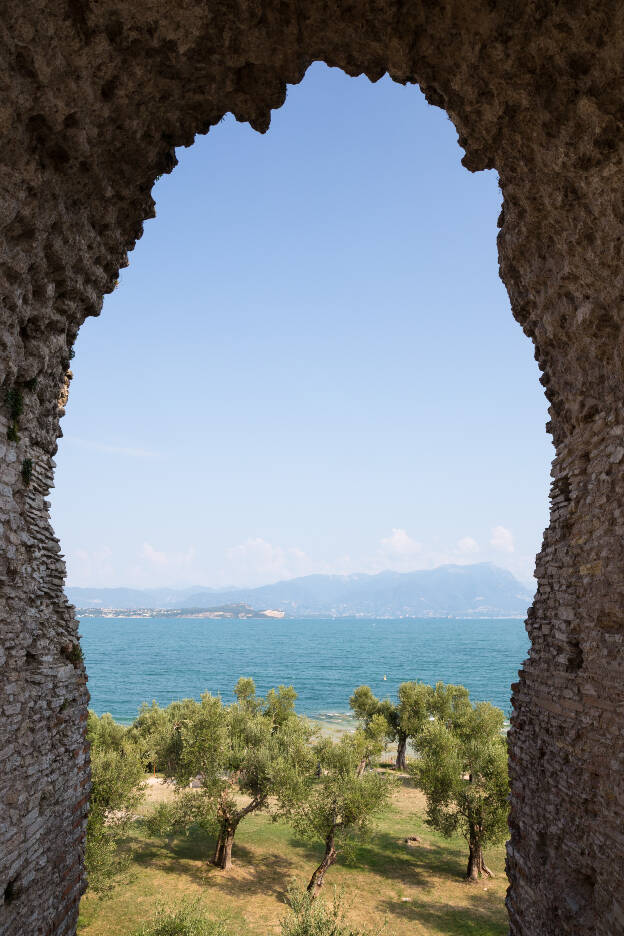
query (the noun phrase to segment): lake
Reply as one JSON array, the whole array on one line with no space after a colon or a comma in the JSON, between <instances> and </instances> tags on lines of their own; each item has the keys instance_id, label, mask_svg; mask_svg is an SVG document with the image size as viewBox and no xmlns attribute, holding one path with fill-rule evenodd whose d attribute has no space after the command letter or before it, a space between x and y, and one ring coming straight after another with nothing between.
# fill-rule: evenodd
<instances>
[{"instance_id":1,"label":"lake","mask_svg":"<svg viewBox=\"0 0 624 936\"><path fill-rule=\"evenodd\" d=\"M281 684L293 685L298 693L297 711L329 724L343 725L349 709L348 698L356 686L367 683L377 695L395 698L398 685L405 680L442 681L464 684L474 700L488 700L510 713L510 687L527 654L529 644L523 620L400 619L396 620L336 619L268 619L226 620L171 618L134 619L83 617L80 627L93 709L98 713L110 712L117 721L132 722L142 701L156 700L161 706L183 697L197 697L205 691L221 695L226 703L233 699L232 689L240 676L253 676L260 694Z\"/></svg>"}]
</instances>

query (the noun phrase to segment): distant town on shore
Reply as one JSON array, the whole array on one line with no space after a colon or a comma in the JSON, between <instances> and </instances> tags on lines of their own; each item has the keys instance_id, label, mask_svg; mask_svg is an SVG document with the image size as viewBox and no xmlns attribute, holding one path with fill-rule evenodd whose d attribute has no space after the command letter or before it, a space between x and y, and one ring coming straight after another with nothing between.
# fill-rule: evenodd
<instances>
[{"instance_id":1,"label":"distant town on shore","mask_svg":"<svg viewBox=\"0 0 624 936\"><path fill-rule=\"evenodd\" d=\"M133 618L163 618L234 619L267 618L282 618L286 615L284 611L271 609L257 610L245 604L236 604L205 608L186 608L182 609L160 608L97 608L89 607L75 609L80 617Z\"/></svg>"}]
</instances>

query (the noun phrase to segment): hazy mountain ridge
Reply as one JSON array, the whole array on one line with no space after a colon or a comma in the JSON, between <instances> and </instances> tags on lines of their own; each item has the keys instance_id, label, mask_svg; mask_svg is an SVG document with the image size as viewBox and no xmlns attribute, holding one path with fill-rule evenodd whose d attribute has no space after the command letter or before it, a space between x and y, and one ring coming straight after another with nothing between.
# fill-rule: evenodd
<instances>
[{"instance_id":1,"label":"hazy mountain ridge","mask_svg":"<svg viewBox=\"0 0 624 936\"><path fill-rule=\"evenodd\" d=\"M329 575L312 575L253 588L214 589L197 587L184 589L66 588L68 599L78 608L194 608L241 603L257 608L282 610L291 615L302 616L429 617L441 616L480 617L523 616L532 600L532 592L509 572L490 563L469 565L445 565L434 569L403 573L388 571L375 574Z\"/></svg>"}]
</instances>

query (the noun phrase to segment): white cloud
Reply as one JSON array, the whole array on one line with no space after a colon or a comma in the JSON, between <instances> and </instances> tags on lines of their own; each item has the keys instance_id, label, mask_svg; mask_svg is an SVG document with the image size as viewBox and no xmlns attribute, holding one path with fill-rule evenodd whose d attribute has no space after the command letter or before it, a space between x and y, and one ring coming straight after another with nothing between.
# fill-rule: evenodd
<instances>
[{"instance_id":1,"label":"white cloud","mask_svg":"<svg viewBox=\"0 0 624 936\"><path fill-rule=\"evenodd\" d=\"M103 544L90 549L79 547L70 551L67 556L68 576L68 583L75 585L93 586L104 587L110 584L111 580L114 576L112 563L113 551L108 545Z\"/></svg>"},{"instance_id":2,"label":"white cloud","mask_svg":"<svg viewBox=\"0 0 624 936\"><path fill-rule=\"evenodd\" d=\"M457 544L457 548L460 553L465 555L468 554L473 554L479 552L480 547L476 540L468 535L458 540Z\"/></svg>"},{"instance_id":3,"label":"white cloud","mask_svg":"<svg viewBox=\"0 0 624 936\"><path fill-rule=\"evenodd\" d=\"M148 561L158 565L166 565L168 561L165 553L158 551L149 543L145 542L142 547L140 554L142 558L147 559Z\"/></svg>"},{"instance_id":4,"label":"white cloud","mask_svg":"<svg viewBox=\"0 0 624 936\"><path fill-rule=\"evenodd\" d=\"M381 540L381 552L391 557L414 557L422 552L422 545L409 536L406 530L399 528L393 528L390 536Z\"/></svg>"},{"instance_id":5,"label":"white cloud","mask_svg":"<svg viewBox=\"0 0 624 936\"><path fill-rule=\"evenodd\" d=\"M296 577L319 571L319 567L298 547L285 548L271 543L260 537L246 539L244 543L226 549L227 568L223 570L220 577L229 582L246 585L262 584L281 579Z\"/></svg>"},{"instance_id":6,"label":"white cloud","mask_svg":"<svg viewBox=\"0 0 624 936\"><path fill-rule=\"evenodd\" d=\"M181 567L190 565L194 560L196 553L195 548L191 545L186 551L179 553L165 553L154 548L150 543L144 542L140 554L141 558L145 559L152 564L159 566L166 566Z\"/></svg>"},{"instance_id":7,"label":"white cloud","mask_svg":"<svg viewBox=\"0 0 624 936\"><path fill-rule=\"evenodd\" d=\"M136 543L128 550L112 550L107 544L88 549L80 547L69 550L68 563L70 584L97 587L128 584L138 587L200 585L251 587L281 580L318 573L349 574L360 572L376 573L387 569L403 573L448 564L465 564L490 559L508 568L523 580L531 580L533 557L517 554L511 530L499 525L492 528L489 544L480 544L474 537L466 535L449 543L440 542L439 536L432 542L421 543L412 537L405 528L394 528L375 545L356 553L342 553L330 558L322 558L309 554L297 546L281 546L261 537L251 537L223 551L220 563L214 553L197 552L193 546L169 550L147 541Z\"/></svg>"},{"instance_id":8,"label":"white cloud","mask_svg":"<svg viewBox=\"0 0 624 936\"><path fill-rule=\"evenodd\" d=\"M377 554L369 560L359 563L360 568L353 571L365 570L371 572L381 571L385 569L390 569L396 571L410 571L423 564L426 559L423 553L423 548L421 543L415 540L402 528L393 528L390 535L381 539Z\"/></svg>"},{"instance_id":9,"label":"white cloud","mask_svg":"<svg viewBox=\"0 0 624 936\"><path fill-rule=\"evenodd\" d=\"M490 543L495 549L510 553L514 552L514 545L513 536L510 530L501 525L498 525L492 529L492 533Z\"/></svg>"}]
</instances>

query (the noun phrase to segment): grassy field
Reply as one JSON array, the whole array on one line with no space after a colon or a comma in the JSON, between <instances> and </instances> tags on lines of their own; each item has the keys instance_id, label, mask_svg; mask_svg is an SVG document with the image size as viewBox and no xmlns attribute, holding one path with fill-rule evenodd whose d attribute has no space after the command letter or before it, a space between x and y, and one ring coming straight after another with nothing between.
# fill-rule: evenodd
<instances>
[{"instance_id":1,"label":"grassy field","mask_svg":"<svg viewBox=\"0 0 624 936\"><path fill-rule=\"evenodd\" d=\"M424 799L406 778L393 798L393 805L369 840L358 847L354 865L339 864L330 869L325 884L329 896L334 884L343 890L350 924L370 931L385 925L383 936L504 936L508 932L504 901L507 883L504 871L504 847L491 848L485 855L496 877L471 886L464 882L467 849L463 840L447 841L424 825ZM140 821L135 824L129 845L134 849L130 877L103 900L88 894L82 900L79 936L123 936L150 917L159 901L174 901L185 895L202 896L209 908L231 920L231 931L242 936L270 936L279 932L279 918L285 914L284 896L290 881L305 885L320 859L321 849L298 840L287 826L271 822L265 815L250 816L241 823L234 846L232 871L224 874L207 863L215 845L204 833L166 839L150 838L143 834ZM149 789L144 811L171 794L159 783ZM408 847L403 839L414 834L422 840L416 847Z\"/></svg>"}]
</instances>

